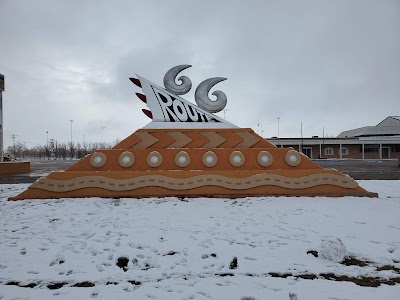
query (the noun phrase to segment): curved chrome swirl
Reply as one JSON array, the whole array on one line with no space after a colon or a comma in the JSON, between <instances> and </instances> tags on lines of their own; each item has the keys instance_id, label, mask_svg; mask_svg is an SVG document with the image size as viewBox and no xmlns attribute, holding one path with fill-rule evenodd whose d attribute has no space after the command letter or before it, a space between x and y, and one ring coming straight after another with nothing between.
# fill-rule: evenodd
<instances>
[{"instance_id":1,"label":"curved chrome swirl","mask_svg":"<svg viewBox=\"0 0 400 300\"><path fill-rule=\"evenodd\" d=\"M179 73L184 70L192 66L190 65L179 65L170 69L165 75L163 81L166 90L176 95L181 95L185 94L191 90L192 84L191 80L188 77L184 76L179 77L178 79L182 83L178 85L175 81L176 78Z\"/></svg>"},{"instance_id":2,"label":"curved chrome swirl","mask_svg":"<svg viewBox=\"0 0 400 300\"><path fill-rule=\"evenodd\" d=\"M198 106L209 112L214 113L218 112L224 109L227 103L227 98L225 94L221 91L215 91L211 94L214 95L218 98L214 101L207 96L211 88L218 83L227 79L222 77L214 77L216 78L211 78L203 81L197 88L195 92L195 100Z\"/></svg>"}]
</instances>

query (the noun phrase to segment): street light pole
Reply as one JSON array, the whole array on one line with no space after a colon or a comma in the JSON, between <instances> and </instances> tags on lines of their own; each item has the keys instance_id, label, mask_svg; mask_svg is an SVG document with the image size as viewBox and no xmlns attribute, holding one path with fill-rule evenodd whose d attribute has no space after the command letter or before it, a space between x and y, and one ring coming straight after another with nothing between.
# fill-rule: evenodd
<instances>
[{"instance_id":1,"label":"street light pole","mask_svg":"<svg viewBox=\"0 0 400 300\"><path fill-rule=\"evenodd\" d=\"M229 111L229 109L223 109L224 116L224 120L225 120L225 116L227 111Z\"/></svg>"},{"instance_id":2,"label":"street light pole","mask_svg":"<svg viewBox=\"0 0 400 300\"><path fill-rule=\"evenodd\" d=\"M262 123L257 123L258 129L258 133L261 137L264 131L262 127Z\"/></svg>"},{"instance_id":3,"label":"street light pole","mask_svg":"<svg viewBox=\"0 0 400 300\"><path fill-rule=\"evenodd\" d=\"M2 91L0 88L0 162L3 162L3 124L2 101Z\"/></svg>"},{"instance_id":4,"label":"street light pole","mask_svg":"<svg viewBox=\"0 0 400 300\"><path fill-rule=\"evenodd\" d=\"M102 133L102 144L103 142L103 132L106 127L102 126L101 125Z\"/></svg>"},{"instance_id":5,"label":"street light pole","mask_svg":"<svg viewBox=\"0 0 400 300\"><path fill-rule=\"evenodd\" d=\"M301 153L305 153L303 151L303 131L302 120L301 122Z\"/></svg>"},{"instance_id":6,"label":"street light pole","mask_svg":"<svg viewBox=\"0 0 400 300\"><path fill-rule=\"evenodd\" d=\"M3 110L2 97L2 93L4 90L4 75L2 74L0 74L0 162L3 162Z\"/></svg>"},{"instance_id":7,"label":"street light pole","mask_svg":"<svg viewBox=\"0 0 400 300\"><path fill-rule=\"evenodd\" d=\"M279 140L280 132L279 133L280 130L279 124L280 122L280 117L277 117L278 123L278 135L277 136Z\"/></svg>"},{"instance_id":8,"label":"street light pole","mask_svg":"<svg viewBox=\"0 0 400 300\"><path fill-rule=\"evenodd\" d=\"M48 131L46 131L47 137L47 149L49 147L48 142Z\"/></svg>"},{"instance_id":9,"label":"street light pole","mask_svg":"<svg viewBox=\"0 0 400 300\"><path fill-rule=\"evenodd\" d=\"M71 124L71 148L72 146L72 141L73 143L72 134L72 125L74 121L75 120L70 120Z\"/></svg>"}]
</instances>

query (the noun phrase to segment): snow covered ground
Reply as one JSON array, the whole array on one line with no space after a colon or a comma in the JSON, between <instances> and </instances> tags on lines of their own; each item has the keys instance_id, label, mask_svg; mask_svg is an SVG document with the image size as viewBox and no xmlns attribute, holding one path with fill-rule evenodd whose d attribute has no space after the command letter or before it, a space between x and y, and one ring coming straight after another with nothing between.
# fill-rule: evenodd
<instances>
[{"instance_id":1,"label":"snow covered ground","mask_svg":"<svg viewBox=\"0 0 400 300\"><path fill-rule=\"evenodd\" d=\"M182 199L173 198L155 199L75 199L20 201L14 202L5 200L26 188L28 184L0 185L0 299L239 299L281 299L285 300L362 299L400 300L400 181L358 181L368 191L379 192L379 199L345 197L341 198L271 197L235 199ZM344 263L337 262L345 257Z\"/></svg>"}]
</instances>

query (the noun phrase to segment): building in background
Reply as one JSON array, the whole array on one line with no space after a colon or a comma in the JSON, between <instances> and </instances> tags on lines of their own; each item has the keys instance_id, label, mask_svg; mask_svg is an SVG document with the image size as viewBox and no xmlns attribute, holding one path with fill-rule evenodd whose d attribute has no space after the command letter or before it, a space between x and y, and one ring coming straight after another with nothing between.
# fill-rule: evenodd
<instances>
[{"instance_id":1,"label":"building in background","mask_svg":"<svg viewBox=\"0 0 400 300\"><path fill-rule=\"evenodd\" d=\"M379 159L400 158L400 116L390 116L375 126L367 126L342 132L335 138L328 138L315 136L311 138L273 138L267 140L279 147L292 147L313 159L321 158L334 159Z\"/></svg>"}]
</instances>

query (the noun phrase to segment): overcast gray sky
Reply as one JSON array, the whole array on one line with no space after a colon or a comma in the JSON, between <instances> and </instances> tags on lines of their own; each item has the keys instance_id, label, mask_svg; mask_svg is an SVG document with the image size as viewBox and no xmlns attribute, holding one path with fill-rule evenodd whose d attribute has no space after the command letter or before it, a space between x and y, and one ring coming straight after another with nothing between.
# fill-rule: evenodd
<instances>
[{"instance_id":1,"label":"overcast gray sky","mask_svg":"<svg viewBox=\"0 0 400 300\"><path fill-rule=\"evenodd\" d=\"M327 136L335 136L344 130L370 125L375 125L389 115L400 115L400 1L375 0L307 1L107 1L0 0L0 73L5 74L6 88L3 97L5 147L12 144L11 135L15 133L17 141L26 142L29 147L46 143L46 130L50 137L64 143L70 140L70 119L73 119L73 141L100 141L104 125L104 141L123 139L150 121L140 110L147 107L133 94L140 91L127 79L137 73L160 85L166 71L175 65L190 64L194 67L181 72L192 79L193 89L204 79L221 76L229 79L214 87L225 92L228 98L226 119L241 127L250 127L258 131L257 123L262 123L265 137L278 136L278 117L280 117L280 137L300 137L300 123L303 122L303 136L322 135L323 125ZM182 97L194 103L192 91Z\"/></svg>"}]
</instances>

